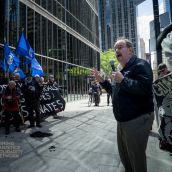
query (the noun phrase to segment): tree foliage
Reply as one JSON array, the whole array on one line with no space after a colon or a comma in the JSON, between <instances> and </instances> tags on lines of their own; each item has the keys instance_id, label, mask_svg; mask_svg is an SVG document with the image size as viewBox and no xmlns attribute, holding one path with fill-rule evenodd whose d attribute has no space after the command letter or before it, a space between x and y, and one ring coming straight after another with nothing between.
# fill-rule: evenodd
<instances>
[{"instance_id":1,"label":"tree foliage","mask_svg":"<svg viewBox=\"0 0 172 172\"><path fill-rule=\"evenodd\" d=\"M111 75L112 71L112 70L111 66L109 62L112 60L114 60L114 65L116 68L118 64L119 64L117 60L113 49L107 49L109 50L100 53L101 65L100 64L101 69L105 74L107 76Z\"/></svg>"},{"instance_id":2,"label":"tree foliage","mask_svg":"<svg viewBox=\"0 0 172 172\"><path fill-rule=\"evenodd\" d=\"M73 67L69 69L68 70L69 74L72 76L86 76L90 75L90 70L78 67Z\"/></svg>"}]
</instances>

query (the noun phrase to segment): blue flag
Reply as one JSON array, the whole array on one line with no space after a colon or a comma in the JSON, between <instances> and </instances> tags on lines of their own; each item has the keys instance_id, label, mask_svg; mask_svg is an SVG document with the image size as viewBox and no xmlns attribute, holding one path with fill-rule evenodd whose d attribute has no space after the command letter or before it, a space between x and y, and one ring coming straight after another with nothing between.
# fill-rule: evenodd
<instances>
[{"instance_id":1,"label":"blue flag","mask_svg":"<svg viewBox=\"0 0 172 172\"><path fill-rule=\"evenodd\" d=\"M32 72L32 76L34 77L37 73L39 76L43 76L43 72L42 68L36 59L35 57L34 59L32 59L31 66Z\"/></svg>"},{"instance_id":2,"label":"blue flag","mask_svg":"<svg viewBox=\"0 0 172 172\"><path fill-rule=\"evenodd\" d=\"M16 68L14 67L18 67L20 62L19 58L13 53L6 42L4 40L4 55L6 63L6 64L8 67L10 72L11 72Z\"/></svg>"},{"instance_id":3,"label":"blue flag","mask_svg":"<svg viewBox=\"0 0 172 172\"><path fill-rule=\"evenodd\" d=\"M10 65L8 69L10 70L7 72L13 72L15 70L15 66L14 65Z\"/></svg>"},{"instance_id":4,"label":"blue flag","mask_svg":"<svg viewBox=\"0 0 172 172\"><path fill-rule=\"evenodd\" d=\"M16 54L23 56L28 59L26 60L29 61L31 64L32 59L36 56L34 56L34 52L28 41L25 36L23 32L22 33L19 40L18 45L16 49Z\"/></svg>"}]
</instances>

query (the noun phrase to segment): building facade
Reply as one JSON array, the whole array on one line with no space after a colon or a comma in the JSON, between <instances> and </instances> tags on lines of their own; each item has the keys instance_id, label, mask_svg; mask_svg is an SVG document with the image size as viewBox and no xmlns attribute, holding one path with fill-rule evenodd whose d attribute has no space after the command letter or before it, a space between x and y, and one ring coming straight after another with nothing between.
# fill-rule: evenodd
<instances>
[{"instance_id":1,"label":"building facade","mask_svg":"<svg viewBox=\"0 0 172 172\"><path fill-rule=\"evenodd\" d=\"M169 14L169 17L171 18L172 21L172 16L171 15L172 15L172 11L171 11L172 9L171 9L172 7L170 8L170 5L172 6L172 2L170 2L170 0L163 0L163 5L164 5L164 12L167 12ZM170 4L171 3L171 4Z\"/></svg>"},{"instance_id":2,"label":"building facade","mask_svg":"<svg viewBox=\"0 0 172 172\"><path fill-rule=\"evenodd\" d=\"M146 56L145 43L143 39L144 38L140 38L140 55L141 53L140 58L141 58L146 60Z\"/></svg>"},{"instance_id":3,"label":"building facade","mask_svg":"<svg viewBox=\"0 0 172 172\"><path fill-rule=\"evenodd\" d=\"M164 12L170 12L170 0L163 0L164 10Z\"/></svg>"},{"instance_id":4,"label":"building facade","mask_svg":"<svg viewBox=\"0 0 172 172\"><path fill-rule=\"evenodd\" d=\"M126 37L132 41L134 45L135 52L137 53L137 35L136 14L136 6L145 0L125 0L121 1L113 0L98 0L99 4L99 21L100 41L100 48L102 51L106 51L107 49L112 48L114 43L117 39L119 37Z\"/></svg>"},{"instance_id":5,"label":"building facade","mask_svg":"<svg viewBox=\"0 0 172 172\"><path fill-rule=\"evenodd\" d=\"M157 78L157 69L158 63L157 58L156 47L156 43L155 28L154 20L150 22L150 35L149 46L151 47L149 47L151 55L151 65L153 70L154 76L154 78ZM159 14L160 27L160 31L164 31L162 30L170 24L170 20L168 12L164 13L160 15ZM167 59L162 52L162 62L166 63L167 64L168 64ZM168 65L169 68L172 68L172 67L171 67Z\"/></svg>"},{"instance_id":6,"label":"building facade","mask_svg":"<svg viewBox=\"0 0 172 172\"><path fill-rule=\"evenodd\" d=\"M98 7L97 0L26 0L1 0L0 3L0 21L1 26L0 33L0 43L1 45L0 54L3 58L3 41L5 37L6 40L11 47L15 49L20 35L23 29L28 40L35 52L35 57L40 63L44 70L45 78L50 74L54 74L55 78L60 86L63 88L63 94L67 100L81 99L80 98L87 94L89 83L89 68L95 67L99 69L100 64L99 41L98 18ZM25 65L21 67L25 69Z\"/></svg>"},{"instance_id":7,"label":"building facade","mask_svg":"<svg viewBox=\"0 0 172 172\"><path fill-rule=\"evenodd\" d=\"M98 0L99 4L98 2L99 7L98 5L99 11L99 25L100 41L100 47L101 51L107 51L105 50L109 49L113 47L112 29L112 18L111 7L110 0Z\"/></svg>"},{"instance_id":8,"label":"building facade","mask_svg":"<svg viewBox=\"0 0 172 172\"><path fill-rule=\"evenodd\" d=\"M131 40L134 46L135 53L138 54L138 43L137 32L136 13L136 6L145 0L125 0L121 1L117 0L111 0L112 14L112 24L113 42L114 42L120 37L125 37Z\"/></svg>"}]
</instances>

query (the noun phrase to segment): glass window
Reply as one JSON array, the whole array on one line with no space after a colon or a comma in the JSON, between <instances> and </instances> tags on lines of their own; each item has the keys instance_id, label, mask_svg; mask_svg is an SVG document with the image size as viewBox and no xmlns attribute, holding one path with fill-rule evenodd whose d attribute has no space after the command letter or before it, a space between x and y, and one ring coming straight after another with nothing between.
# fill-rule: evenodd
<instances>
[{"instance_id":1,"label":"glass window","mask_svg":"<svg viewBox=\"0 0 172 172\"><path fill-rule=\"evenodd\" d=\"M40 14L36 13L35 14L35 52L39 54L42 54L41 50L42 48L42 35L41 37L42 33L42 25L41 20L42 22Z\"/></svg>"},{"instance_id":2,"label":"glass window","mask_svg":"<svg viewBox=\"0 0 172 172\"><path fill-rule=\"evenodd\" d=\"M17 2L19 1L15 0L9 0L9 45L14 46L17 44L17 21L18 23L17 17L18 13L16 12L18 12L17 8L18 10L18 4Z\"/></svg>"}]
</instances>

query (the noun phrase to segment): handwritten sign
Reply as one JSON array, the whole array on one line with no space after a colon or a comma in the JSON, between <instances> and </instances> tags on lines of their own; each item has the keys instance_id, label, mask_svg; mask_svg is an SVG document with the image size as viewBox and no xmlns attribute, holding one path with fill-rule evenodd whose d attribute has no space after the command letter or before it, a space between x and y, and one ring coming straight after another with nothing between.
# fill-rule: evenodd
<instances>
[{"instance_id":1,"label":"handwritten sign","mask_svg":"<svg viewBox=\"0 0 172 172\"><path fill-rule=\"evenodd\" d=\"M40 109L41 117L45 117L51 115L52 112L56 112L57 113L61 111L65 110L65 105L66 103L62 96L60 95L58 87L54 85L50 85L46 84L42 86L44 87L43 88L42 93L40 97ZM20 97L20 102L21 106L20 107L22 115L23 113L24 119L27 119L28 115L29 115L26 104L25 103L25 99L21 90ZM3 91L6 87L6 85L0 85L0 93L4 92ZM16 89L21 89L22 91L22 84L18 84L18 88Z\"/></svg>"}]
</instances>

